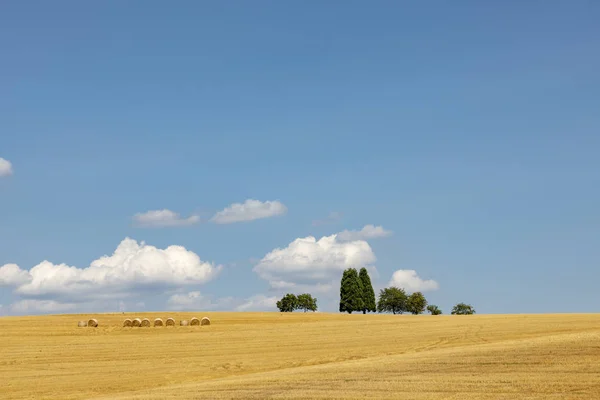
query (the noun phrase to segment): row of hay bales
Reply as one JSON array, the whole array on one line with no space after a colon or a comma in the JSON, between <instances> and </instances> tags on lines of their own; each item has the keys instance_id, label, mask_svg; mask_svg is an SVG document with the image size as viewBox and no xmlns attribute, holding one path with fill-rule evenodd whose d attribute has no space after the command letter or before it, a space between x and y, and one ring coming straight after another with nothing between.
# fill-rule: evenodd
<instances>
[{"instance_id":1,"label":"row of hay bales","mask_svg":"<svg viewBox=\"0 0 600 400\"><path fill-rule=\"evenodd\" d=\"M123 323L123 327L148 327L152 326L151 321L146 318L143 319L137 318L133 319L125 319ZM208 317L204 317L200 320L194 317L190 321L186 320L180 320L180 326L201 326L210 325L210 320ZM160 318L156 318L153 323L153 327L170 326L176 326L174 318L167 318L165 322Z\"/></svg>"},{"instance_id":2,"label":"row of hay bales","mask_svg":"<svg viewBox=\"0 0 600 400\"><path fill-rule=\"evenodd\" d=\"M139 317L134 319L126 319L123 323L123 327L148 327L152 326L151 321L146 318L140 319ZM186 320L180 320L180 326L204 326L212 324L208 317L204 317L200 320L194 316L190 321ZM167 326L176 326L174 318L167 318L165 322L160 318L155 318L153 325L154 327ZM78 321L78 327L98 327L98 321L95 319L90 319L87 321Z\"/></svg>"}]
</instances>

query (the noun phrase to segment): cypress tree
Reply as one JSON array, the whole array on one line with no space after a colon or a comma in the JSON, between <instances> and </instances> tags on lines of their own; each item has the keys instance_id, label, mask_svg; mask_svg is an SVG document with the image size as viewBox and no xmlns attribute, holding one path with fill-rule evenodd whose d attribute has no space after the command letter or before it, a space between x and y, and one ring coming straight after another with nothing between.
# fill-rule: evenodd
<instances>
[{"instance_id":1,"label":"cypress tree","mask_svg":"<svg viewBox=\"0 0 600 400\"><path fill-rule=\"evenodd\" d=\"M350 314L354 311L361 311L363 308L362 285L357 272L355 268L350 268L345 270L342 279L340 289L340 306L339 308L340 312L347 312Z\"/></svg>"},{"instance_id":2,"label":"cypress tree","mask_svg":"<svg viewBox=\"0 0 600 400\"><path fill-rule=\"evenodd\" d=\"M376 312L376 303L374 290L368 273L367 269L363 267L360 270L359 276L362 286L362 292L363 307L362 309L364 315L367 312Z\"/></svg>"}]
</instances>

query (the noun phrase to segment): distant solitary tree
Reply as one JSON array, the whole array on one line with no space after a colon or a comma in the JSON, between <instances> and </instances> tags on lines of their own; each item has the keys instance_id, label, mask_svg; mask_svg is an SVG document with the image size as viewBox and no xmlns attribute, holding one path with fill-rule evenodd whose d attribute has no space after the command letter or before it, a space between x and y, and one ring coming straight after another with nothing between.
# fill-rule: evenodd
<instances>
[{"instance_id":1,"label":"distant solitary tree","mask_svg":"<svg viewBox=\"0 0 600 400\"><path fill-rule=\"evenodd\" d=\"M451 314L456 315L470 315L475 314L475 309L470 305L463 303L457 303L453 308L451 312Z\"/></svg>"},{"instance_id":2,"label":"distant solitary tree","mask_svg":"<svg viewBox=\"0 0 600 400\"><path fill-rule=\"evenodd\" d=\"M359 276L362 286L363 314L366 314L366 312L376 312L376 303L374 290L368 273L367 269L363 267L360 269Z\"/></svg>"},{"instance_id":3,"label":"distant solitary tree","mask_svg":"<svg viewBox=\"0 0 600 400\"><path fill-rule=\"evenodd\" d=\"M287 293L281 300L277 301L276 305L278 309L282 312L293 312L298 306L298 298L293 294Z\"/></svg>"},{"instance_id":4,"label":"distant solitary tree","mask_svg":"<svg viewBox=\"0 0 600 400\"><path fill-rule=\"evenodd\" d=\"M377 311L381 313L382 312L390 312L394 314L401 314L406 310L406 306L407 296L404 290L400 288L394 287L388 287L380 290L379 299L377 305Z\"/></svg>"},{"instance_id":5,"label":"distant solitary tree","mask_svg":"<svg viewBox=\"0 0 600 400\"><path fill-rule=\"evenodd\" d=\"M312 297L312 295L305 293L306 294L301 294L297 296L297 309L304 310L304 312L311 311L317 311L317 299Z\"/></svg>"},{"instance_id":6,"label":"distant solitary tree","mask_svg":"<svg viewBox=\"0 0 600 400\"><path fill-rule=\"evenodd\" d=\"M425 310L427 305L427 301L424 296L421 292L413 292L408 298L406 304L406 310L411 313L415 315L422 314Z\"/></svg>"},{"instance_id":7,"label":"distant solitary tree","mask_svg":"<svg viewBox=\"0 0 600 400\"><path fill-rule=\"evenodd\" d=\"M344 271L340 288L340 303L339 312L347 312L350 314L354 311L363 311L362 285L355 268L349 268Z\"/></svg>"},{"instance_id":8,"label":"distant solitary tree","mask_svg":"<svg viewBox=\"0 0 600 400\"><path fill-rule=\"evenodd\" d=\"M427 307L427 311L430 312L431 315L438 315L442 314L442 312L437 305L428 305Z\"/></svg>"}]
</instances>

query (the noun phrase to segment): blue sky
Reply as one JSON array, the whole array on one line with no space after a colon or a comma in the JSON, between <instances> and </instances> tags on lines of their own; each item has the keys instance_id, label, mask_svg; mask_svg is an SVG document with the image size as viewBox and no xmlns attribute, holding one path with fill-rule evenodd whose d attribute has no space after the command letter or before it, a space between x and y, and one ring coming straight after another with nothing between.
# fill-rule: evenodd
<instances>
[{"instance_id":1,"label":"blue sky","mask_svg":"<svg viewBox=\"0 0 600 400\"><path fill-rule=\"evenodd\" d=\"M447 2L339 1L298 3L270 1L192 2L97 3L13 1L0 5L0 159L0 313L5 314L89 311L188 309L273 310L272 300L288 291L313 291L323 311L336 311L341 270L347 266L370 266L376 289L387 286L397 270L396 283L423 288L428 299L447 312L460 300L473 304L479 313L556 312L594 312L600 308L597 288L600 277L600 25L600 5L595 2ZM143 213L164 209L180 215L179 223L160 213L151 227L136 220ZM218 223L210 218L234 204L245 204L224 214L251 221ZM121 248L125 256L89 264L112 252L127 238L146 244L139 248L127 241ZM46 260L53 263L32 273L27 271ZM184 249L162 251L173 244Z\"/></svg>"}]
</instances>

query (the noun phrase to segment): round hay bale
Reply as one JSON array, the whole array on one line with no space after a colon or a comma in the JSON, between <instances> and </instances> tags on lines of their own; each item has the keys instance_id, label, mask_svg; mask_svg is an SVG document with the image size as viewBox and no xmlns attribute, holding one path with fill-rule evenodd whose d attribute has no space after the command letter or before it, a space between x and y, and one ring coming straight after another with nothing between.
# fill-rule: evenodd
<instances>
[{"instance_id":1,"label":"round hay bale","mask_svg":"<svg viewBox=\"0 0 600 400\"><path fill-rule=\"evenodd\" d=\"M91 319L87 321L89 322L87 323L89 327L98 327L98 321L95 319Z\"/></svg>"},{"instance_id":2,"label":"round hay bale","mask_svg":"<svg viewBox=\"0 0 600 400\"><path fill-rule=\"evenodd\" d=\"M195 317L190 320L190 325L193 326L200 326L200 320L197 318Z\"/></svg>"},{"instance_id":3,"label":"round hay bale","mask_svg":"<svg viewBox=\"0 0 600 400\"><path fill-rule=\"evenodd\" d=\"M189 324L190 323L186 320L181 320L180 322L180 326L188 326Z\"/></svg>"},{"instance_id":4,"label":"round hay bale","mask_svg":"<svg viewBox=\"0 0 600 400\"><path fill-rule=\"evenodd\" d=\"M87 322L85 321L79 321L78 323L78 327L87 327Z\"/></svg>"},{"instance_id":5,"label":"round hay bale","mask_svg":"<svg viewBox=\"0 0 600 400\"><path fill-rule=\"evenodd\" d=\"M163 320L160 318L156 318L154 321L154 325L155 327L159 326L163 326Z\"/></svg>"},{"instance_id":6,"label":"round hay bale","mask_svg":"<svg viewBox=\"0 0 600 400\"><path fill-rule=\"evenodd\" d=\"M201 325L203 326L208 325L212 324L211 323L210 319L207 317L203 317L201 321Z\"/></svg>"},{"instance_id":7,"label":"round hay bale","mask_svg":"<svg viewBox=\"0 0 600 400\"><path fill-rule=\"evenodd\" d=\"M172 318L168 318L166 321L166 326L175 326L175 320Z\"/></svg>"},{"instance_id":8,"label":"round hay bale","mask_svg":"<svg viewBox=\"0 0 600 400\"><path fill-rule=\"evenodd\" d=\"M135 327L140 327L142 323L141 319L137 318L136 317L133 321L132 319L132 326Z\"/></svg>"},{"instance_id":9,"label":"round hay bale","mask_svg":"<svg viewBox=\"0 0 600 400\"><path fill-rule=\"evenodd\" d=\"M151 325L151 323L149 319L145 318L141 321L141 326L144 327L150 327Z\"/></svg>"},{"instance_id":10,"label":"round hay bale","mask_svg":"<svg viewBox=\"0 0 600 400\"><path fill-rule=\"evenodd\" d=\"M132 327L132 321L129 319L125 319L123 323L123 327Z\"/></svg>"}]
</instances>

